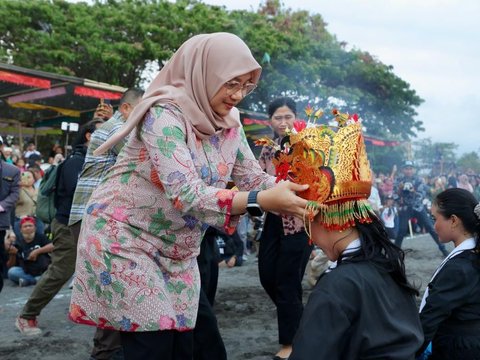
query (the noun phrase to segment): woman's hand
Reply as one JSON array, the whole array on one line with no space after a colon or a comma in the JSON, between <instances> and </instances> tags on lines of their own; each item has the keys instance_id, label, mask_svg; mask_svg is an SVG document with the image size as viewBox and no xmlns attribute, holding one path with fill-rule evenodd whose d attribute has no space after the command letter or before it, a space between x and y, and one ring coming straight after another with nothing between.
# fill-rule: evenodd
<instances>
[{"instance_id":1,"label":"woman's hand","mask_svg":"<svg viewBox=\"0 0 480 360\"><path fill-rule=\"evenodd\" d=\"M282 181L272 188L258 192L257 201L264 211L274 212L287 215L293 215L303 220L306 204L307 206L308 201L296 195L296 191L300 192L308 189L308 185L301 185L293 183L289 181Z\"/></svg>"}]
</instances>

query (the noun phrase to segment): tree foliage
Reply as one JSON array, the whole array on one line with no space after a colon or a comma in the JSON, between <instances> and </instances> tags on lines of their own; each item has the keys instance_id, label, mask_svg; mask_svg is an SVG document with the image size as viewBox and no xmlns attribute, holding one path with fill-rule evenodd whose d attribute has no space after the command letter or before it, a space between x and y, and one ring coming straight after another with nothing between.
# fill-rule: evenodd
<instances>
[{"instance_id":1,"label":"tree foliage","mask_svg":"<svg viewBox=\"0 0 480 360\"><path fill-rule=\"evenodd\" d=\"M447 173L454 167L457 160L456 157L455 152L458 147L458 145L454 143L433 142L430 138L419 140L414 143L415 150L414 151L413 158L419 167L427 169L431 169L433 174L437 175Z\"/></svg>"},{"instance_id":2,"label":"tree foliage","mask_svg":"<svg viewBox=\"0 0 480 360\"><path fill-rule=\"evenodd\" d=\"M459 159L457 163L458 169L463 172L471 171L472 169L475 174L479 174L480 172L480 156L475 152L469 152L471 153L466 153L462 155Z\"/></svg>"},{"instance_id":3,"label":"tree foliage","mask_svg":"<svg viewBox=\"0 0 480 360\"><path fill-rule=\"evenodd\" d=\"M265 111L267 103L275 96L288 95L297 99L299 110L309 102L312 106L328 109L335 107L360 114L369 135L401 139L406 139L423 130L421 121L415 120L416 108L422 101L409 84L395 75L392 67L382 63L369 53L358 49L349 50L328 31L321 15L282 8L278 0L268 0L256 11L228 11L223 7L211 6L192 0L178 0L174 3L164 0L108 0L91 3L70 3L63 0L10 1L0 0L0 61L7 61L19 66L76 76L128 87L141 84L143 71L153 60L162 65L187 38L199 33L225 31L235 33L245 40L264 69L259 89L242 103L242 107L257 111Z\"/></svg>"}]
</instances>

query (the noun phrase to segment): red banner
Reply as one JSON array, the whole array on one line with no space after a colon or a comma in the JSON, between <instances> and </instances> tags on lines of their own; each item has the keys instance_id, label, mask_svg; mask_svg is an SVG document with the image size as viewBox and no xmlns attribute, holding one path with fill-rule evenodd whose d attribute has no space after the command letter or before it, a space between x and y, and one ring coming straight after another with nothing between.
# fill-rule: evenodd
<instances>
[{"instance_id":1,"label":"red banner","mask_svg":"<svg viewBox=\"0 0 480 360\"><path fill-rule=\"evenodd\" d=\"M45 89L50 89L51 85L50 80L43 79L30 76L22 75L14 73L4 71L0 71L0 81L2 81L16 84Z\"/></svg>"},{"instance_id":2,"label":"red banner","mask_svg":"<svg viewBox=\"0 0 480 360\"><path fill-rule=\"evenodd\" d=\"M76 95L96 98L101 99L117 100L121 98L122 97L122 93L118 93L109 91L102 90L79 86L76 86L74 90L74 94Z\"/></svg>"},{"instance_id":3,"label":"red banner","mask_svg":"<svg viewBox=\"0 0 480 360\"><path fill-rule=\"evenodd\" d=\"M243 120L242 120L244 125L251 125L256 124L265 126L269 126L268 120L262 120L247 118L243 118Z\"/></svg>"},{"instance_id":4,"label":"red banner","mask_svg":"<svg viewBox=\"0 0 480 360\"><path fill-rule=\"evenodd\" d=\"M372 138L368 136L364 136L365 142L374 146L398 146L402 144L398 141L388 141L376 139Z\"/></svg>"}]
</instances>

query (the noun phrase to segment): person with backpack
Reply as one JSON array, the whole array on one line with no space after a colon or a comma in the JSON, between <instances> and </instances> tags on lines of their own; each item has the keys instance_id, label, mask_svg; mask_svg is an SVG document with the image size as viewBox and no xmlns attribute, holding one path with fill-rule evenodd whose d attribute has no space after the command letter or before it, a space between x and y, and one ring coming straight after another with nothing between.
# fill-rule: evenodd
<instances>
[{"instance_id":1,"label":"person with backpack","mask_svg":"<svg viewBox=\"0 0 480 360\"><path fill-rule=\"evenodd\" d=\"M75 143L73 154L62 163L56 174L57 178L54 197L56 208L55 216L51 223L53 250L51 257L52 262L35 287L15 322L17 329L24 335L38 335L43 333L37 324L37 317L43 309L53 298L74 273L76 258L76 241L68 224L71 206L78 178L84 162L89 141L98 124L102 122L98 120L92 120L81 128Z\"/></svg>"},{"instance_id":2,"label":"person with backpack","mask_svg":"<svg viewBox=\"0 0 480 360\"><path fill-rule=\"evenodd\" d=\"M54 218L56 213L55 200L57 181L58 178L57 175L62 164L61 162L59 165L51 165L46 171L40 183L38 190L37 196L36 217L46 224L50 224Z\"/></svg>"}]
</instances>

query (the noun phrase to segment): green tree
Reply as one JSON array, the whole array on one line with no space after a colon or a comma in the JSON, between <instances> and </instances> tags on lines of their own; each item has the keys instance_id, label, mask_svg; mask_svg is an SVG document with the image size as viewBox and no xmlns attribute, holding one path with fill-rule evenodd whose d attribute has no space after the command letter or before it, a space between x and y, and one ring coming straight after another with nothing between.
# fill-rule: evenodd
<instances>
[{"instance_id":1,"label":"green tree","mask_svg":"<svg viewBox=\"0 0 480 360\"><path fill-rule=\"evenodd\" d=\"M326 29L326 25L321 15L281 8L278 0L268 1L255 13L244 11L231 12L236 24L235 30L252 48L257 59L263 59L265 53L269 54L270 61L264 64L262 79L259 90L250 98L246 99L251 108L261 112L271 98L280 95L290 95L300 102L300 109L308 103L314 106L330 109L337 104L342 104L342 108L352 112L358 112L363 119L365 127L370 135L398 139L407 139L424 130L421 122L414 119L416 115L415 107L419 106L422 101L406 82L396 76L392 67L381 63L368 53L356 49L349 51L345 50L345 44L339 42Z\"/></svg>"},{"instance_id":2,"label":"green tree","mask_svg":"<svg viewBox=\"0 0 480 360\"><path fill-rule=\"evenodd\" d=\"M368 134L391 139L408 139L423 129L421 121L415 120L416 108L422 101L408 83L396 76L392 67L382 63L368 53L358 49L346 50L346 44L340 42L328 31L321 15L283 8L278 0L268 0L256 11L228 11L223 7L211 6L192 0L179 0L175 3L165 0L105 0L92 3L70 3L63 0L40 0L18 1L0 0L0 60L30 68L83 77L128 87L140 84L146 67L153 62L158 62L161 66L184 41L195 34L218 31L230 31L242 37L251 48L256 58L262 59L263 73L259 89L242 103L243 108L263 112L272 98L279 95L290 95L299 102L299 110L309 102L312 106L360 113Z\"/></svg>"},{"instance_id":3,"label":"green tree","mask_svg":"<svg viewBox=\"0 0 480 360\"><path fill-rule=\"evenodd\" d=\"M128 87L138 85L142 80L141 76L147 64L153 61L163 62L169 59L179 45L196 33L218 31L227 20L227 12L217 7L210 7L204 4L186 1L171 2L151 0L97 1L92 4L82 3L71 3L61 0L16 1L0 0L0 17L5 20L0 23L0 61L12 61L13 64L30 68L87 78Z\"/></svg>"},{"instance_id":4,"label":"green tree","mask_svg":"<svg viewBox=\"0 0 480 360\"><path fill-rule=\"evenodd\" d=\"M457 163L459 170L463 172L467 172L469 170L473 170L474 174L479 174L480 172L480 158L477 152L470 152L470 153L466 153L462 155L459 159Z\"/></svg>"},{"instance_id":5,"label":"green tree","mask_svg":"<svg viewBox=\"0 0 480 360\"><path fill-rule=\"evenodd\" d=\"M447 173L457 161L455 152L459 145L452 143L434 142L429 138L419 140L414 143L415 150L413 159L415 160L419 167L431 169L433 175L437 175Z\"/></svg>"}]
</instances>

